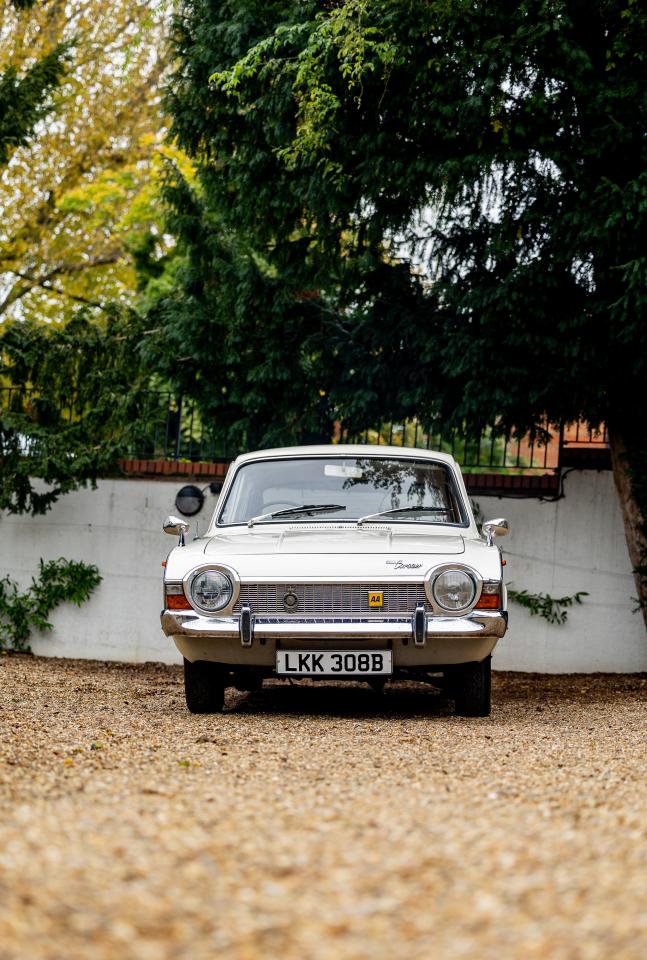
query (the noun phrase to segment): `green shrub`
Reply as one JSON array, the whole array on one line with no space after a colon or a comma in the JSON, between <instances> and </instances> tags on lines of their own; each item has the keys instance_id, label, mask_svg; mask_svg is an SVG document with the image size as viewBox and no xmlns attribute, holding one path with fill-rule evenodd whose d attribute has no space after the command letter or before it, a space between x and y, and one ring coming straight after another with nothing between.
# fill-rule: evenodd
<instances>
[{"instance_id":1,"label":"green shrub","mask_svg":"<svg viewBox=\"0 0 647 960\"><path fill-rule=\"evenodd\" d=\"M102 578L96 566L61 558L51 561L39 560L39 576L32 578L32 584L25 592L20 591L17 584L8 575L0 581L0 650L30 652L29 641L33 629L52 630L52 625L48 619L50 612L63 602L71 602L79 606L87 600Z\"/></svg>"}]
</instances>

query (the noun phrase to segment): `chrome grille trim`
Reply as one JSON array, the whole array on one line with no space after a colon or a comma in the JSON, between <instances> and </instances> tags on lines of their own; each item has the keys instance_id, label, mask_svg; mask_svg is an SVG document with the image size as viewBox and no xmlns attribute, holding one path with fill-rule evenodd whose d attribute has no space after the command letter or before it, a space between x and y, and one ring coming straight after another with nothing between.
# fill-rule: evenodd
<instances>
[{"instance_id":1,"label":"chrome grille trim","mask_svg":"<svg viewBox=\"0 0 647 960\"><path fill-rule=\"evenodd\" d=\"M288 612L300 615L322 617L346 617L372 615L376 617L409 614L413 613L417 605L423 605L427 611L432 611L422 583L381 583L373 581L364 583L309 583L241 584L239 598L233 609L234 614L239 612L242 605L247 603L251 608L252 614L259 616L284 616L287 612L283 604L283 598L289 592L295 592L299 601L297 609ZM378 608L368 606L368 593L376 591L383 592L383 605Z\"/></svg>"},{"instance_id":2,"label":"chrome grille trim","mask_svg":"<svg viewBox=\"0 0 647 960\"><path fill-rule=\"evenodd\" d=\"M401 616L380 617L374 616L350 617L329 617L321 616L309 617L306 622L303 617L295 616L273 616L261 615L254 618L255 625L272 624L302 624L306 625L317 624L369 624L374 625L384 623L406 623L410 628L411 624L411 617Z\"/></svg>"}]
</instances>

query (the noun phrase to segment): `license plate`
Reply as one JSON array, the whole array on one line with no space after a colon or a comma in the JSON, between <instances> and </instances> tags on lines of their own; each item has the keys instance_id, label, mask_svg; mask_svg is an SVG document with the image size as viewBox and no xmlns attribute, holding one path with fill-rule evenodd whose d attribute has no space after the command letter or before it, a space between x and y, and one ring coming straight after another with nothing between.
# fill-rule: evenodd
<instances>
[{"instance_id":1,"label":"license plate","mask_svg":"<svg viewBox=\"0 0 647 960\"><path fill-rule=\"evenodd\" d=\"M277 651L276 671L279 676L329 676L388 675L392 674L392 650L370 651L316 651L286 651Z\"/></svg>"}]
</instances>

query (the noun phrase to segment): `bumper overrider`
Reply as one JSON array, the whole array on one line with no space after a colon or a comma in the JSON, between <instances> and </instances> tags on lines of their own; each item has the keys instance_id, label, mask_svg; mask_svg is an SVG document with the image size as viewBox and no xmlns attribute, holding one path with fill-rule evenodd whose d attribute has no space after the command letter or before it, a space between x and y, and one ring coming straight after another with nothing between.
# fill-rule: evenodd
<instances>
[{"instance_id":1,"label":"bumper overrider","mask_svg":"<svg viewBox=\"0 0 647 960\"><path fill-rule=\"evenodd\" d=\"M384 617L297 617L255 616L249 608L244 607L239 615L215 617L202 615L194 611L163 611L161 617L162 629L167 636L219 640L232 640L238 638L243 647L250 647L255 640L264 641L281 639L367 641L376 639L396 641L410 640L415 646L424 646L427 640L460 638L471 639L498 639L503 637L507 628L507 611L474 610L464 616L445 617L429 614L422 608L417 608L412 616Z\"/></svg>"}]
</instances>

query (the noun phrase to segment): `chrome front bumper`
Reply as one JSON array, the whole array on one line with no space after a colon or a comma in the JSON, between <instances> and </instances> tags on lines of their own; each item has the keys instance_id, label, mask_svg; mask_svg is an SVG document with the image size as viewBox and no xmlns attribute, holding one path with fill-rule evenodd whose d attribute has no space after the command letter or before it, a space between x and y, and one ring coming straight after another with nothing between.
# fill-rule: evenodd
<instances>
[{"instance_id":1,"label":"chrome front bumper","mask_svg":"<svg viewBox=\"0 0 647 960\"><path fill-rule=\"evenodd\" d=\"M161 616L162 629L167 636L230 640L239 638L242 646L248 647L256 640L300 639L307 640L332 639L366 641L373 639L394 640L411 639L415 645L424 645L426 639L479 638L502 638L507 628L507 612L476 610L464 617L441 617L425 614L416 623L416 616L380 618L376 617L355 618L331 617L287 617L250 616L247 623L240 616L206 617L192 611L178 612L165 610Z\"/></svg>"}]
</instances>

